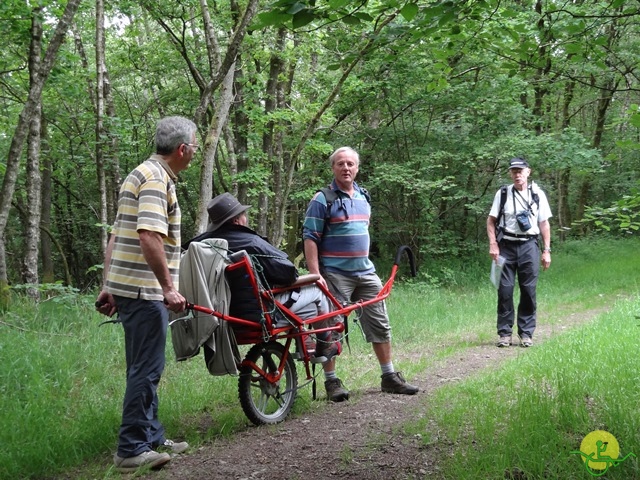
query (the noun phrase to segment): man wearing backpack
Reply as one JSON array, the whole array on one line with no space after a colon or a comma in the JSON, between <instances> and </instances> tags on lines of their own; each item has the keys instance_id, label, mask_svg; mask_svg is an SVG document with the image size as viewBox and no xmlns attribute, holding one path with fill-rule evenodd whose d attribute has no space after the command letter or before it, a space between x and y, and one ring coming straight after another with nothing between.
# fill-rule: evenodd
<instances>
[{"instance_id":1,"label":"man wearing backpack","mask_svg":"<svg viewBox=\"0 0 640 480\"><path fill-rule=\"evenodd\" d=\"M531 172L528 162L521 158L513 158L510 162L509 170L513 184L502 188L496 193L491 210L487 219L487 231L490 247L489 253L493 261L497 262L499 256L505 260L498 289L497 321L498 347L507 347L512 345L512 332L515 314L514 310L513 293L517 274L520 291L520 299L517 312L517 330L521 347L530 347L533 343L533 335L536 325L536 291L540 262L545 271L551 264L550 231L549 219L552 215L546 195L534 182L528 183L528 178ZM543 238L540 246L539 237Z\"/></svg>"},{"instance_id":2,"label":"man wearing backpack","mask_svg":"<svg viewBox=\"0 0 640 480\"><path fill-rule=\"evenodd\" d=\"M369 257L369 226L371 210L366 192L357 185L355 180L359 167L359 154L349 147L340 147L329 158L334 176L330 189L336 194L328 198L324 191L319 191L309 203L303 226L304 249L308 270L312 273L322 275L321 280L339 300L347 302L370 299L376 296L382 288L382 284ZM392 360L391 329L384 301L363 308L360 320L367 342L371 343L381 369L381 388L383 392L412 395L418 392L419 388L406 382L401 373L395 371ZM332 388L342 387L339 379L332 385L330 377L325 384L328 393ZM325 368L325 377L330 374Z\"/></svg>"}]
</instances>

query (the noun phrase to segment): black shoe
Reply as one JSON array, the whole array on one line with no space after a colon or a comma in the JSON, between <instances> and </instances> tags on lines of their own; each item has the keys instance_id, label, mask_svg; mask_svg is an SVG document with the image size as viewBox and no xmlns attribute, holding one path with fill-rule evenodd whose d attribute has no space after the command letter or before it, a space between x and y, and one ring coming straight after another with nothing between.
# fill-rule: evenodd
<instances>
[{"instance_id":1,"label":"black shoe","mask_svg":"<svg viewBox=\"0 0 640 480\"><path fill-rule=\"evenodd\" d=\"M328 400L335 402L341 402L349 399L349 391L345 389L340 379L336 378L337 379L330 379L325 381L325 387L327 395Z\"/></svg>"},{"instance_id":2,"label":"black shoe","mask_svg":"<svg viewBox=\"0 0 640 480\"><path fill-rule=\"evenodd\" d=\"M382 375L381 388L383 392L408 395L412 395L418 392L420 388L407 383L400 372L393 372Z\"/></svg>"}]
</instances>

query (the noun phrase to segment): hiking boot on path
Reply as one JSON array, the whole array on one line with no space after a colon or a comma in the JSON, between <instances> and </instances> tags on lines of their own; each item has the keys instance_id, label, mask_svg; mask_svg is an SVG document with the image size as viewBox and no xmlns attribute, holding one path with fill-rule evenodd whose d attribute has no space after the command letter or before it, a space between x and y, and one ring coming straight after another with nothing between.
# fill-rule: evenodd
<instances>
[{"instance_id":1,"label":"hiking boot on path","mask_svg":"<svg viewBox=\"0 0 640 480\"><path fill-rule=\"evenodd\" d=\"M408 395L412 395L418 392L419 388L408 383L406 381L400 372L393 372L382 375L381 388L383 392Z\"/></svg>"},{"instance_id":2,"label":"hiking boot on path","mask_svg":"<svg viewBox=\"0 0 640 480\"><path fill-rule=\"evenodd\" d=\"M334 379L330 379L325 381L325 387L327 395L328 400L335 402L341 402L344 400L348 400L349 396L349 391L345 389L340 379L336 378Z\"/></svg>"},{"instance_id":3,"label":"hiking boot on path","mask_svg":"<svg viewBox=\"0 0 640 480\"><path fill-rule=\"evenodd\" d=\"M527 348L532 346L533 344L533 342L531 338L526 336L522 336L521 339L521 347Z\"/></svg>"}]
</instances>

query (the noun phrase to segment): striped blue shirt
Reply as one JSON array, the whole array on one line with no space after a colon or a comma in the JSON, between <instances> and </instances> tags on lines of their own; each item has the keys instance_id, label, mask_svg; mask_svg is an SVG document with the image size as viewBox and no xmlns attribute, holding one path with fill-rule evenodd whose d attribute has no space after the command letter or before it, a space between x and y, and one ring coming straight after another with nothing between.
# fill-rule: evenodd
<instances>
[{"instance_id":1,"label":"striped blue shirt","mask_svg":"<svg viewBox=\"0 0 640 480\"><path fill-rule=\"evenodd\" d=\"M375 272L375 268L369 257L369 249L370 245L369 228L371 209L368 201L355 182L355 193L352 197L340 190L334 180L330 187L337 193L338 197L331 206L328 225L326 221L327 204L325 196L322 192L318 192L311 201L307 209L303 227L303 238L313 240L318 246L320 264L327 271L349 276L358 276Z\"/></svg>"}]
</instances>

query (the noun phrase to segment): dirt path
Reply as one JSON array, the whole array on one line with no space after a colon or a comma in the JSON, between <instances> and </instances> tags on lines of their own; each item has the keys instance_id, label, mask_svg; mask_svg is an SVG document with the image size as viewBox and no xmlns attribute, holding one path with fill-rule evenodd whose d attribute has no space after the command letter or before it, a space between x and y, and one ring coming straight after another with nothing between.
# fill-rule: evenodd
<instances>
[{"instance_id":1,"label":"dirt path","mask_svg":"<svg viewBox=\"0 0 640 480\"><path fill-rule=\"evenodd\" d=\"M401 426L417 414L428 415L429 395L442 385L466 379L488 368L494 368L502 362L531 351L517 347L498 349L492 344L472 344L468 349L428 368L417 377L408 380L421 388L420 394L408 397L380 393L379 385L372 386L355 399L337 404L329 404L321 412L293 418L274 426L250 427L228 439L223 439L189 454L175 457L165 469L142 477L156 480L225 479L249 480L342 479L385 480L396 479L439 478L438 459L446 446L439 446L437 440L428 449L422 445L420 439L403 436ZM535 340L538 344L575 326L590 321L605 308L571 315L560 325L537 327Z\"/></svg>"}]
</instances>

